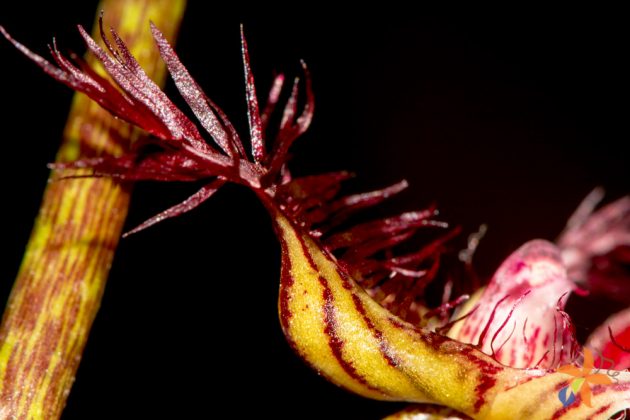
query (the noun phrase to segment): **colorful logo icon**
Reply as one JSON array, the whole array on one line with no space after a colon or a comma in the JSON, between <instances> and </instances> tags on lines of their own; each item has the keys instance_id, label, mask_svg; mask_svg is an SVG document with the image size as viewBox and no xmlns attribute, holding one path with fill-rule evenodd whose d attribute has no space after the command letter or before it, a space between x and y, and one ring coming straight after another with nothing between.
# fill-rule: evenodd
<instances>
[{"instance_id":1,"label":"colorful logo icon","mask_svg":"<svg viewBox=\"0 0 630 420\"><path fill-rule=\"evenodd\" d=\"M566 407L576 402L578 394L582 403L591 408L591 384L595 384L606 385L613 384L613 381L609 375L598 373L601 368L594 368L594 356L590 349L584 348L583 352L584 358L583 366L579 367L574 365L565 365L558 368L557 371L563 373L573 376L574 378L567 387L563 388L559 391L558 396L563 405Z\"/></svg>"}]
</instances>

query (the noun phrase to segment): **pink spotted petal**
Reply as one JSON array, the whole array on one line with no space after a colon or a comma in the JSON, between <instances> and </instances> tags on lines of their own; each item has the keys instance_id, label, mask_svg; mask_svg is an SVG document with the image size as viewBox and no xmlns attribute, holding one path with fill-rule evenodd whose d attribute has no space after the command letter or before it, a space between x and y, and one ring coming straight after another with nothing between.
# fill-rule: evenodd
<instances>
[{"instance_id":1,"label":"pink spotted petal","mask_svg":"<svg viewBox=\"0 0 630 420\"><path fill-rule=\"evenodd\" d=\"M541 240L534 240L525 244L506 259L497 271L477 303L477 309L468 317L463 320L463 324L452 330L455 338L466 343L478 344L482 351L493 356L500 362L513 367L523 368L532 367L550 368L568 363L575 358L576 344L573 334L573 328L567 315L563 311L567 296L572 290L572 283L568 278L558 248L551 243Z\"/></svg>"},{"instance_id":2,"label":"pink spotted petal","mask_svg":"<svg viewBox=\"0 0 630 420\"><path fill-rule=\"evenodd\" d=\"M562 256L568 269L570 278L575 281L584 285L589 285L591 270L603 267L609 262L608 256L619 248L630 248L630 196L623 197L605 206L598 210L594 210L603 196L603 191L596 189L590 194L585 199L570 219L565 230L561 235L557 242L562 251ZM606 270L599 270L600 275ZM625 261L630 263L630 257Z\"/></svg>"}]
</instances>

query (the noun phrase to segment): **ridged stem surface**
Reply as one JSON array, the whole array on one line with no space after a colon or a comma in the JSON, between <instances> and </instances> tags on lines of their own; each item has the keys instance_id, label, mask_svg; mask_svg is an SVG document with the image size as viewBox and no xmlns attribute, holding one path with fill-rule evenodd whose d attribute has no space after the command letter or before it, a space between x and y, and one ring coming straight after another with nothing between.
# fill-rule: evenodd
<instances>
[{"instance_id":1,"label":"ridged stem surface","mask_svg":"<svg viewBox=\"0 0 630 420\"><path fill-rule=\"evenodd\" d=\"M94 319L99 308L104 288L127 213L131 187L107 178L80 178L49 182L21 266L6 308L0 329L0 418L31 419L54 419L60 417L71 388ZM185 0L102 0L97 11L103 10L106 25L116 28L146 71L158 83L164 83L165 69L152 40L149 25L150 19L172 40L177 32L185 7ZM74 98L57 160L66 161L104 154L119 155L138 134L83 95L78 93ZM90 65L96 61L88 58Z\"/></svg>"}]
</instances>

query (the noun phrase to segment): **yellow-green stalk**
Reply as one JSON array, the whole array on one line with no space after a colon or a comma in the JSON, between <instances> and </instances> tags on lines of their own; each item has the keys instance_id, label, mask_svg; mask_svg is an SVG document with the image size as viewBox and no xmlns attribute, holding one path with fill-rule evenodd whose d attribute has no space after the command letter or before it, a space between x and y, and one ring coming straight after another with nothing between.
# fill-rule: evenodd
<instances>
[{"instance_id":1,"label":"yellow-green stalk","mask_svg":"<svg viewBox=\"0 0 630 420\"><path fill-rule=\"evenodd\" d=\"M98 309L110 267L127 213L130 189L109 178L83 178L49 182L21 267L6 308L0 330L0 418L59 419L69 394L90 329ZM171 41L177 32L186 4L186 0L102 0L97 11L104 10L106 24L117 29L149 76L160 85L165 81L165 68L153 43L148 22L153 21ZM103 154L121 155L131 140L139 135L128 126L115 119L84 95L78 93L74 98L57 160L62 162ZM94 60L88 57L88 62L94 65Z\"/></svg>"}]
</instances>

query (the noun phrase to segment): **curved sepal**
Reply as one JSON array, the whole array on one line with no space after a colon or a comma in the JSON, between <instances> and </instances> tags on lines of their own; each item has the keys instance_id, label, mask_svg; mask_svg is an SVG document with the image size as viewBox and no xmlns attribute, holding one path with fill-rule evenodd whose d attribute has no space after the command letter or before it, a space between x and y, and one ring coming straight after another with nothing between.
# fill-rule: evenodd
<instances>
[{"instance_id":1,"label":"curved sepal","mask_svg":"<svg viewBox=\"0 0 630 420\"><path fill-rule=\"evenodd\" d=\"M578 403L565 407L558 397L558 391L570 384L572 377L567 374L535 369L515 369L502 365L475 347L414 326L395 316L371 299L337 263L334 258L320 248L308 234L302 234L272 203L266 202L273 217L282 249L282 269L279 302L279 311L283 330L292 348L311 366L326 378L340 386L361 395L375 399L439 404L448 406L473 418L486 419L524 418L588 418L596 414L611 415L630 405L630 373L621 372L615 385L592 385L592 408Z\"/></svg>"}]
</instances>

